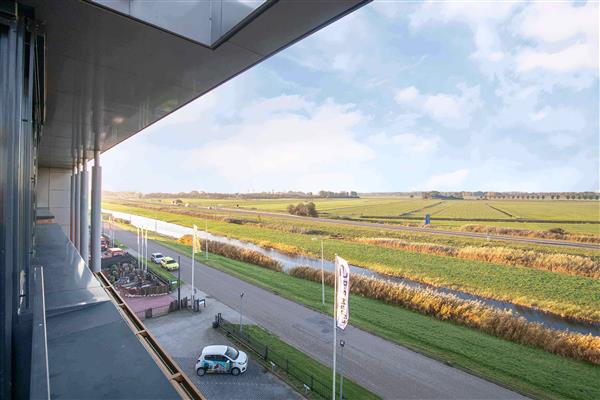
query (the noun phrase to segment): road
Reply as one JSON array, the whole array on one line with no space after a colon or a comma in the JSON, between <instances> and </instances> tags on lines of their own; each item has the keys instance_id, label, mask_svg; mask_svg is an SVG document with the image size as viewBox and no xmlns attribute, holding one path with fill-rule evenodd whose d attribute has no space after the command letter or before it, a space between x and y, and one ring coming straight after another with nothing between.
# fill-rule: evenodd
<instances>
[{"instance_id":1,"label":"road","mask_svg":"<svg viewBox=\"0 0 600 400\"><path fill-rule=\"evenodd\" d=\"M521 242L533 244L592 249L600 250L600 244L578 242L559 240L524 237L501 235L489 235L484 233L468 232L417 227L413 227L372 222L355 221L325 218L318 218L306 217L274 212L258 211L227 208L213 208L214 210L239 214L262 216L268 216L287 219L298 220L303 220L313 222L323 222L341 225L345 225L372 228L378 228L401 231L419 232L440 235L446 235L464 237L495 240L502 241Z\"/></svg>"},{"instance_id":2,"label":"road","mask_svg":"<svg viewBox=\"0 0 600 400\"><path fill-rule=\"evenodd\" d=\"M347 342L344 352L344 371L346 376L386 399L511 399L524 398L518 394L492 383L412 351L352 326L348 327L337 336ZM233 309L239 309L240 293L244 292L244 315L289 343L325 364L331 366L332 342L332 322L331 318L222 272L197 262L195 273L196 287ZM136 247L136 235L128 231L117 230L116 238L132 249ZM191 282L191 258L181 255L181 275L183 280ZM158 252L173 256L177 254L173 251L149 240L149 253Z\"/></svg>"}]
</instances>

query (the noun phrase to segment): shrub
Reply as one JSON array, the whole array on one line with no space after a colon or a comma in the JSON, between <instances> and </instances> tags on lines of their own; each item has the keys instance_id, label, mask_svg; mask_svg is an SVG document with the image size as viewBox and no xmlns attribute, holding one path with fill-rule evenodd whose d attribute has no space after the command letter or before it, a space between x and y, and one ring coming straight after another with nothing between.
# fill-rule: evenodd
<instances>
[{"instance_id":1,"label":"shrub","mask_svg":"<svg viewBox=\"0 0 600 400\"><path fill-rule=\"evenodd\" d=\"M468 246L460 248L451 246L428 243L409 242L398 239L382 238L356 238L356 242L375 245L383 247L394 248L429 254L444 256L516 266L521 266L543 270L600 279L600 264L587 257L558 253L547 253L503 247L484 247Z\"/></svg>"},{"instance_id":2,"label":"shrub","mask_svg":"<svg viewBox=\"0 0 600 400\"><path fill-rule=\"evenodd\" d=\"M295 206L292 204L288 205L287 209L288 213L294 215L303 216L318 217L318 213L316 209L316 205L312 202L305 203L300 203Z\"/></svg>"},{"instance_id":3,"label":"shrub","mask_svg":"<svg viewBox=\"0 0 600 400\"><path fill-rule=\"evenodd\" d=\"M280 262L275 260L256 251L248 249L244 249L233 245L214 241L208 241L208 247L210 252L228 258L253 264L269 269L280 272L282 272L283 268ZM191 246L192 244L192 235L185 235L178 240L181 243ZM206 241L201 239L202 249L206 249Z\"/></svg>"},{"instance_id":4,"label":"shrub","mask_svg":"<svg viewBox=\"0 0 600 400\"><path fill-rule=\"evenodd\" d=\"M469 327L478 329L492 335L526 345L542 348L552 353L582 361L586 361L595 364L600 364L600 338L566 331L559 331L546 328L541 324L529 322L522 317L516 316L507 310L499 310L485 305L480 302L461 299L454 295L441 293L428 289L415 288L400 284L354 274L350 280L350 292L357 295L381 301L388 304L397 305L442 320L448 320ZM293 268L288 272L291 276L317 282L321 282L321 270L303 266ZM333 273L325 272L325 281L329 286L333 286Z\"/></svg>"}]
</instances>

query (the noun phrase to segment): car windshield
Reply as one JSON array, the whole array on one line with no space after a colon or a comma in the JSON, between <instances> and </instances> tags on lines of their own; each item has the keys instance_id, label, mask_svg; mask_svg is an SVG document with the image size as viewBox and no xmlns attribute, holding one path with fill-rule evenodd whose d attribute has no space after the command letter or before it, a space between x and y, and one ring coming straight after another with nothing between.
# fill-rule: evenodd
<instances>
[{"instance_id":1,"label":"car windshield","mask_svg":"<svg viewBox=\"0 0 600 400\"><path fill-rule=\"evenodd\" d=\"M227 347L227 349L225 353L226 356L233 360L235 360L238 358L239 352L233 348L231 347Z\"/></svg>"},{"instance_id":2,"label":"car windshield","mask_svg":"<svg viewBox=\"0 0 600 400\"><path fill-rule=\"evenodd\" d=\"M172 259L171 260L167 260L166 263L168 264L172 264L176 263L176 261Z\"/></svg>"},{"instance_id":3,"label":"car windshield","mask_svg":"<svg viewBox=\"0 0 600 400\"><path fill-rule=\"evenodd\" d=\"M154 258L161 258L164 256L162 254L158 253L157 252L154 256L156 257Z\"/></svg>"}]
</instances>

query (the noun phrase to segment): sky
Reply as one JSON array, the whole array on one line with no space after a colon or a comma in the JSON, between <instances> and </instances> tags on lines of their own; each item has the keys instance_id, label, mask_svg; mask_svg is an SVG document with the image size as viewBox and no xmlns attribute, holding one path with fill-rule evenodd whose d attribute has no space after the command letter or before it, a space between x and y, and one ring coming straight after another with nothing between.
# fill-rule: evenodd
<instances>
[{"instance_id":1,"label":"sky","mask_svg":"<svg viewBox=\"0 0 600 400\"><path fill-rule=\"evenodd\" d=\"M598 2L423 2L375 1L268 59L103 154L104 190L152 192L206 191L213 192L353 190L365 192L437 190L550 191L596 191L600 189ZM132 166L130 154L143 154Z\"/></svg>"}]
</instances>

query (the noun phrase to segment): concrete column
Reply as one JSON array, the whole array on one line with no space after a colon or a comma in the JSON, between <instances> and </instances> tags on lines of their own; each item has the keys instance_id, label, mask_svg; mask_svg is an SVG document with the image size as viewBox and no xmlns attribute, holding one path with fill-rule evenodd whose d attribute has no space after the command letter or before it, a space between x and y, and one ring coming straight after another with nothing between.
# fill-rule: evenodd
<instances>
[{"instance_id":1,"label":"concrete column","mask_svg":"<svg viewBox=\"0 0 600 400\"><path fill-rule=\"evenodd\" d=\"M70 231L69 235L71 242L74 242L75 232L74 233L75 217L75 209L74 205L75 201L75 189L76 171L74 166L72 172L70 183L70 209L69 207L70 213Z\"/></svg>"},{"instance_id":2,"label":"concrete column","mask_svg":"<svg viewBox=\"0 0 600 400\"><path fill-rule=\"evenodd\" d=\"M94 157L94 166L92 169L92 188L91 211L91 268L93 272L101 272L101 247L100 243L102 227L101 212L101 187L102 179L100 161L100 151L96 149Z\"/></svg>"},{"instance_id":3,"label":"concrete column","mask_svg":"<svg viewBox=\"0 0 600 400\"><path fill-rule=\"evenodd\" d=\"M84 157L82 164L80 198L80 254L86 264L89 264L89 244L90 246L89 237L89 203L88 198L89 188L87 166L87 161Z\"/></svg>"},{"instance_id":4,"label":"concrete column","mask_svg":"<svg viewBox=\"0 0 600 400\"><path fill-rule=\"evenodd\" d=\"M74 210L74 238L73 242L75 246L79 251L80 247L80 189L81 187L79 159L76 166L75 183L75 187Z\"/></svg>"}]
</instances>

